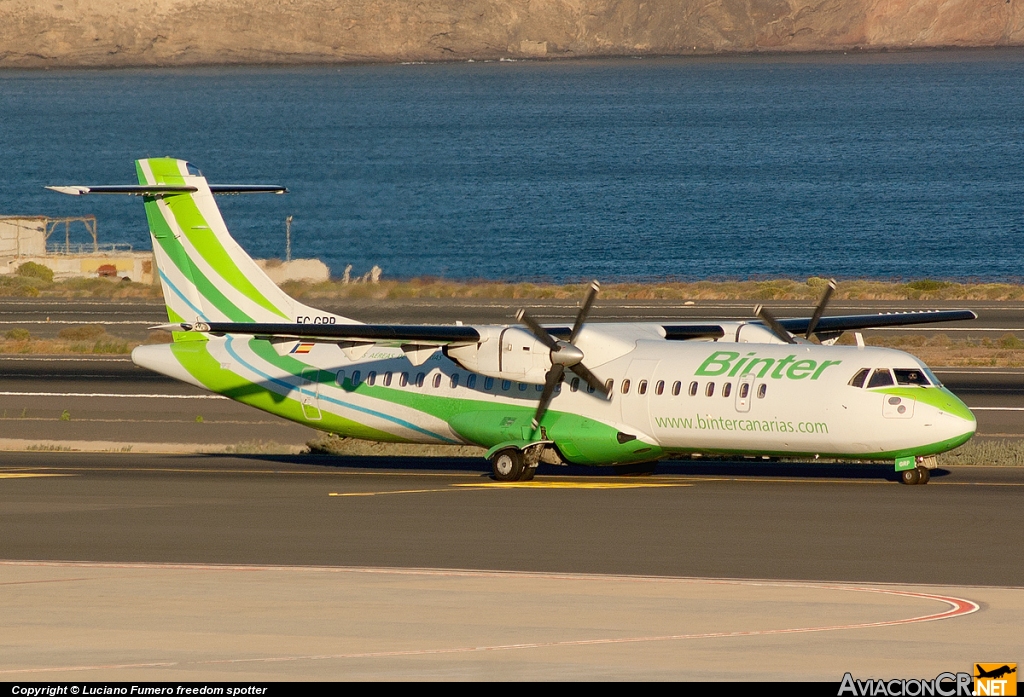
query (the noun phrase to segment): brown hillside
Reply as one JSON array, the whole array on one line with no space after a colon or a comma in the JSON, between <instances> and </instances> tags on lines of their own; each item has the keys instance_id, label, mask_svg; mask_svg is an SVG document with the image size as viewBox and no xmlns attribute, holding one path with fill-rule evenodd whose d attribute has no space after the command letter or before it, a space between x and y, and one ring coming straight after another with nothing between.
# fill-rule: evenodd
<instances>
[{"instance_id":1,"label":"brown hillside","mask_svg":"<svg viewBox=\"0 0 1024 697\"><path fill-rule=\"evenodd\" d=\"M971 47L1024 45L1024 0L280 0L273 2L254 0L0 0L0 67L110 66L444 60L621 55L654 55L728 52Z\"/></svg>"}]
</instances>

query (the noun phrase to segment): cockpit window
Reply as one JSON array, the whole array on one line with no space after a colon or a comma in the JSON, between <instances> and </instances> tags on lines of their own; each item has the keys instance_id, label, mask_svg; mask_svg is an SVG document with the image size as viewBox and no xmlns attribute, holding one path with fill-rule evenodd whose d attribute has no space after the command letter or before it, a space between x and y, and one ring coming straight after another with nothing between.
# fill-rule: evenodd
<instances>
[{"instance_id":1,"label":"cockpit window","mask_svg":"<svg viewBox=\"0 0 1024 697\"><path fill-rule=\"evenodd\" d=\"M921 369L927 377L931 384L936 387L941 387L942 383L932 371L925 366Z\"/></svg>"},{"instance_id":2,"label":"cockpit window","mask_svg":"<svg viewBox=\"0 0 1024 697\"><path fill-rule=\"evenodd\" d=\"M186 163L186 169L189 175L196 176L202 176L201 171L194 165L190 163Z\"/></svg>"},{"instance_id":3,"label":"cockpit window","mask_svg":"<svg viewBox=\"0 0 1024 697\"><path fill-rule=\"evenodd\" d=\"M870 371L867 367L857 372L849 382L848 384L857 388L862 388L868 375Z\"/></svg>"},{"instance_id":4,"label":"cockpit window","mask_svg":"<svg viewBox=\"0 0 1024 697\"><path fill-rule=\"evenodd\" d=\"M898 385L919 386L928 386L931 384L925 373L921 369L893 369Z\"/></svg>"},{"instance_id":5,"label":"cockpit window","mask_svg":"<svg viewBox=\"0 0 1024 697\"><path fill-rule=\"evenodd\" d=\"M892 376L888 369L876 369L872 375L868 384L868 388L872 388L890 386L894 384Z\"/></svg>"}]
</instances>

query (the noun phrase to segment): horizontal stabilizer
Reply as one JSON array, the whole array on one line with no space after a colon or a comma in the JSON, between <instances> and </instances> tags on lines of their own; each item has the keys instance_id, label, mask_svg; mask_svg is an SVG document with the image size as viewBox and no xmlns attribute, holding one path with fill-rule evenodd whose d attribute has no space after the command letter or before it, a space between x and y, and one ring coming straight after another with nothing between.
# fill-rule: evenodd
<instances>
[{"instance_id":1,"label":"horizontal stabilizer","mask_svg":"<svg viewBox=\"0 0 1024 697\"><path fill-rule=\"evenodd\" d=\"M477 343L481 338L479 332L472 327L456 325L383 325L361 324L321 324L201 322L193 324L186 323L162 325L158 328L173 331L194 331L215 334L242 334L262 337L306 339L325 341L357 341L390 342L401 344L441 345L455 343Z\"/></svg>"},{"instance_id":2,"label":"horizontal stabilizer","mask_svg":"<svg viewBox=\"0 0 1024 697\"><path fill-rule=\"evenodd\" d=\"M112 194L142 196L159 196L194 193L198 191L198 187L185 185L111 185L89 186L71 185L73 186L50 186L44 187L50 190L69 195L102 194ZM249 193L266 193L283 194L288 192L284 186L270 185L209 185L211 193L225 195Z\"/></svg>"}]
</instances>

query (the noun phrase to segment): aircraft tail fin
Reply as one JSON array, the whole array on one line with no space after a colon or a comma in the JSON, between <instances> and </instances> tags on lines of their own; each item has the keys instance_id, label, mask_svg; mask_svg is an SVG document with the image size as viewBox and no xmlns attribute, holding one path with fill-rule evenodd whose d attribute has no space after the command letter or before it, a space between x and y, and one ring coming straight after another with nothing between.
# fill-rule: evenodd
<instances>
[{"instance_id":1,"label":"aircraft tail fin","mask_svg":"<svg viewBox=\"0 0 1024 697\"><path fill-rule=\"evenodd\" d=\"M102 191L103 187L94 187L95 191L78 193L135 193L143 196L157 267L170 323L225 321L250 323L295 322L356 323L349 319L311 308L290 297L279 288L230 235L213 197L214 193L285 192L281 187L237 186L210 186L199 170L185 161L169 158L150 158L136 161L139 187L119 187L122 191ZM193 333L176 333L175 339L197 338Z\"/></svg>"}]
</instances>

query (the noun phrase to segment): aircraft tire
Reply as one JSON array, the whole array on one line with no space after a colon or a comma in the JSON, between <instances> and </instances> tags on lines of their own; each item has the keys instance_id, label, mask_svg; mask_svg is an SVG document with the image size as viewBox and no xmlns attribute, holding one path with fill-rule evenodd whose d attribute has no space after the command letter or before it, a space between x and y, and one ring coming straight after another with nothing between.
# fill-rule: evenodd
<instances>
[{"instance_id":1,"label":"aircraft tire","mask_svg":"<svg viewBox=\"0 0 1024 697\"><path fill-rule=\"evenodd\" d=\"M536 473L537 467L535 466L533 467L524 467L523 472L519 480L520 481L529 481L533 479Z\"/></svg>"},{"instance_id":2,"label":"aircraft tire","mask_svg":"<svg viewBox=\"0 0 1024 697\"><path fill-rule=\"evenodd\" d=\"M903 470L900 474L900 482L906 485L916 485L920 483L921 477L920 468L915 468L913 469Z\"/></svg>"},{"instance_id":3,"label":"aircraft tire","mask_svg":"<svg viewBox=\"0 0 1024 697\"><path fill-rule=\"evenodd\" d=\"M928 483L930 480L930 469L923 467L916 468L920 471L920 475L919 484L923 485Z\"/></svg>"},{"instance_id":4,"label":"aircraft tire","mask_svg":"<svg viewBox=\"0 0 1024 697\"><path fill-rule=\"evenodd\" d=\"M492 471L494 479L501 482L506 482L519 481L523 475L525 466L522 452L514 448L506 448L494 454L492 458Z\"/></svg>"}]
</instances>

